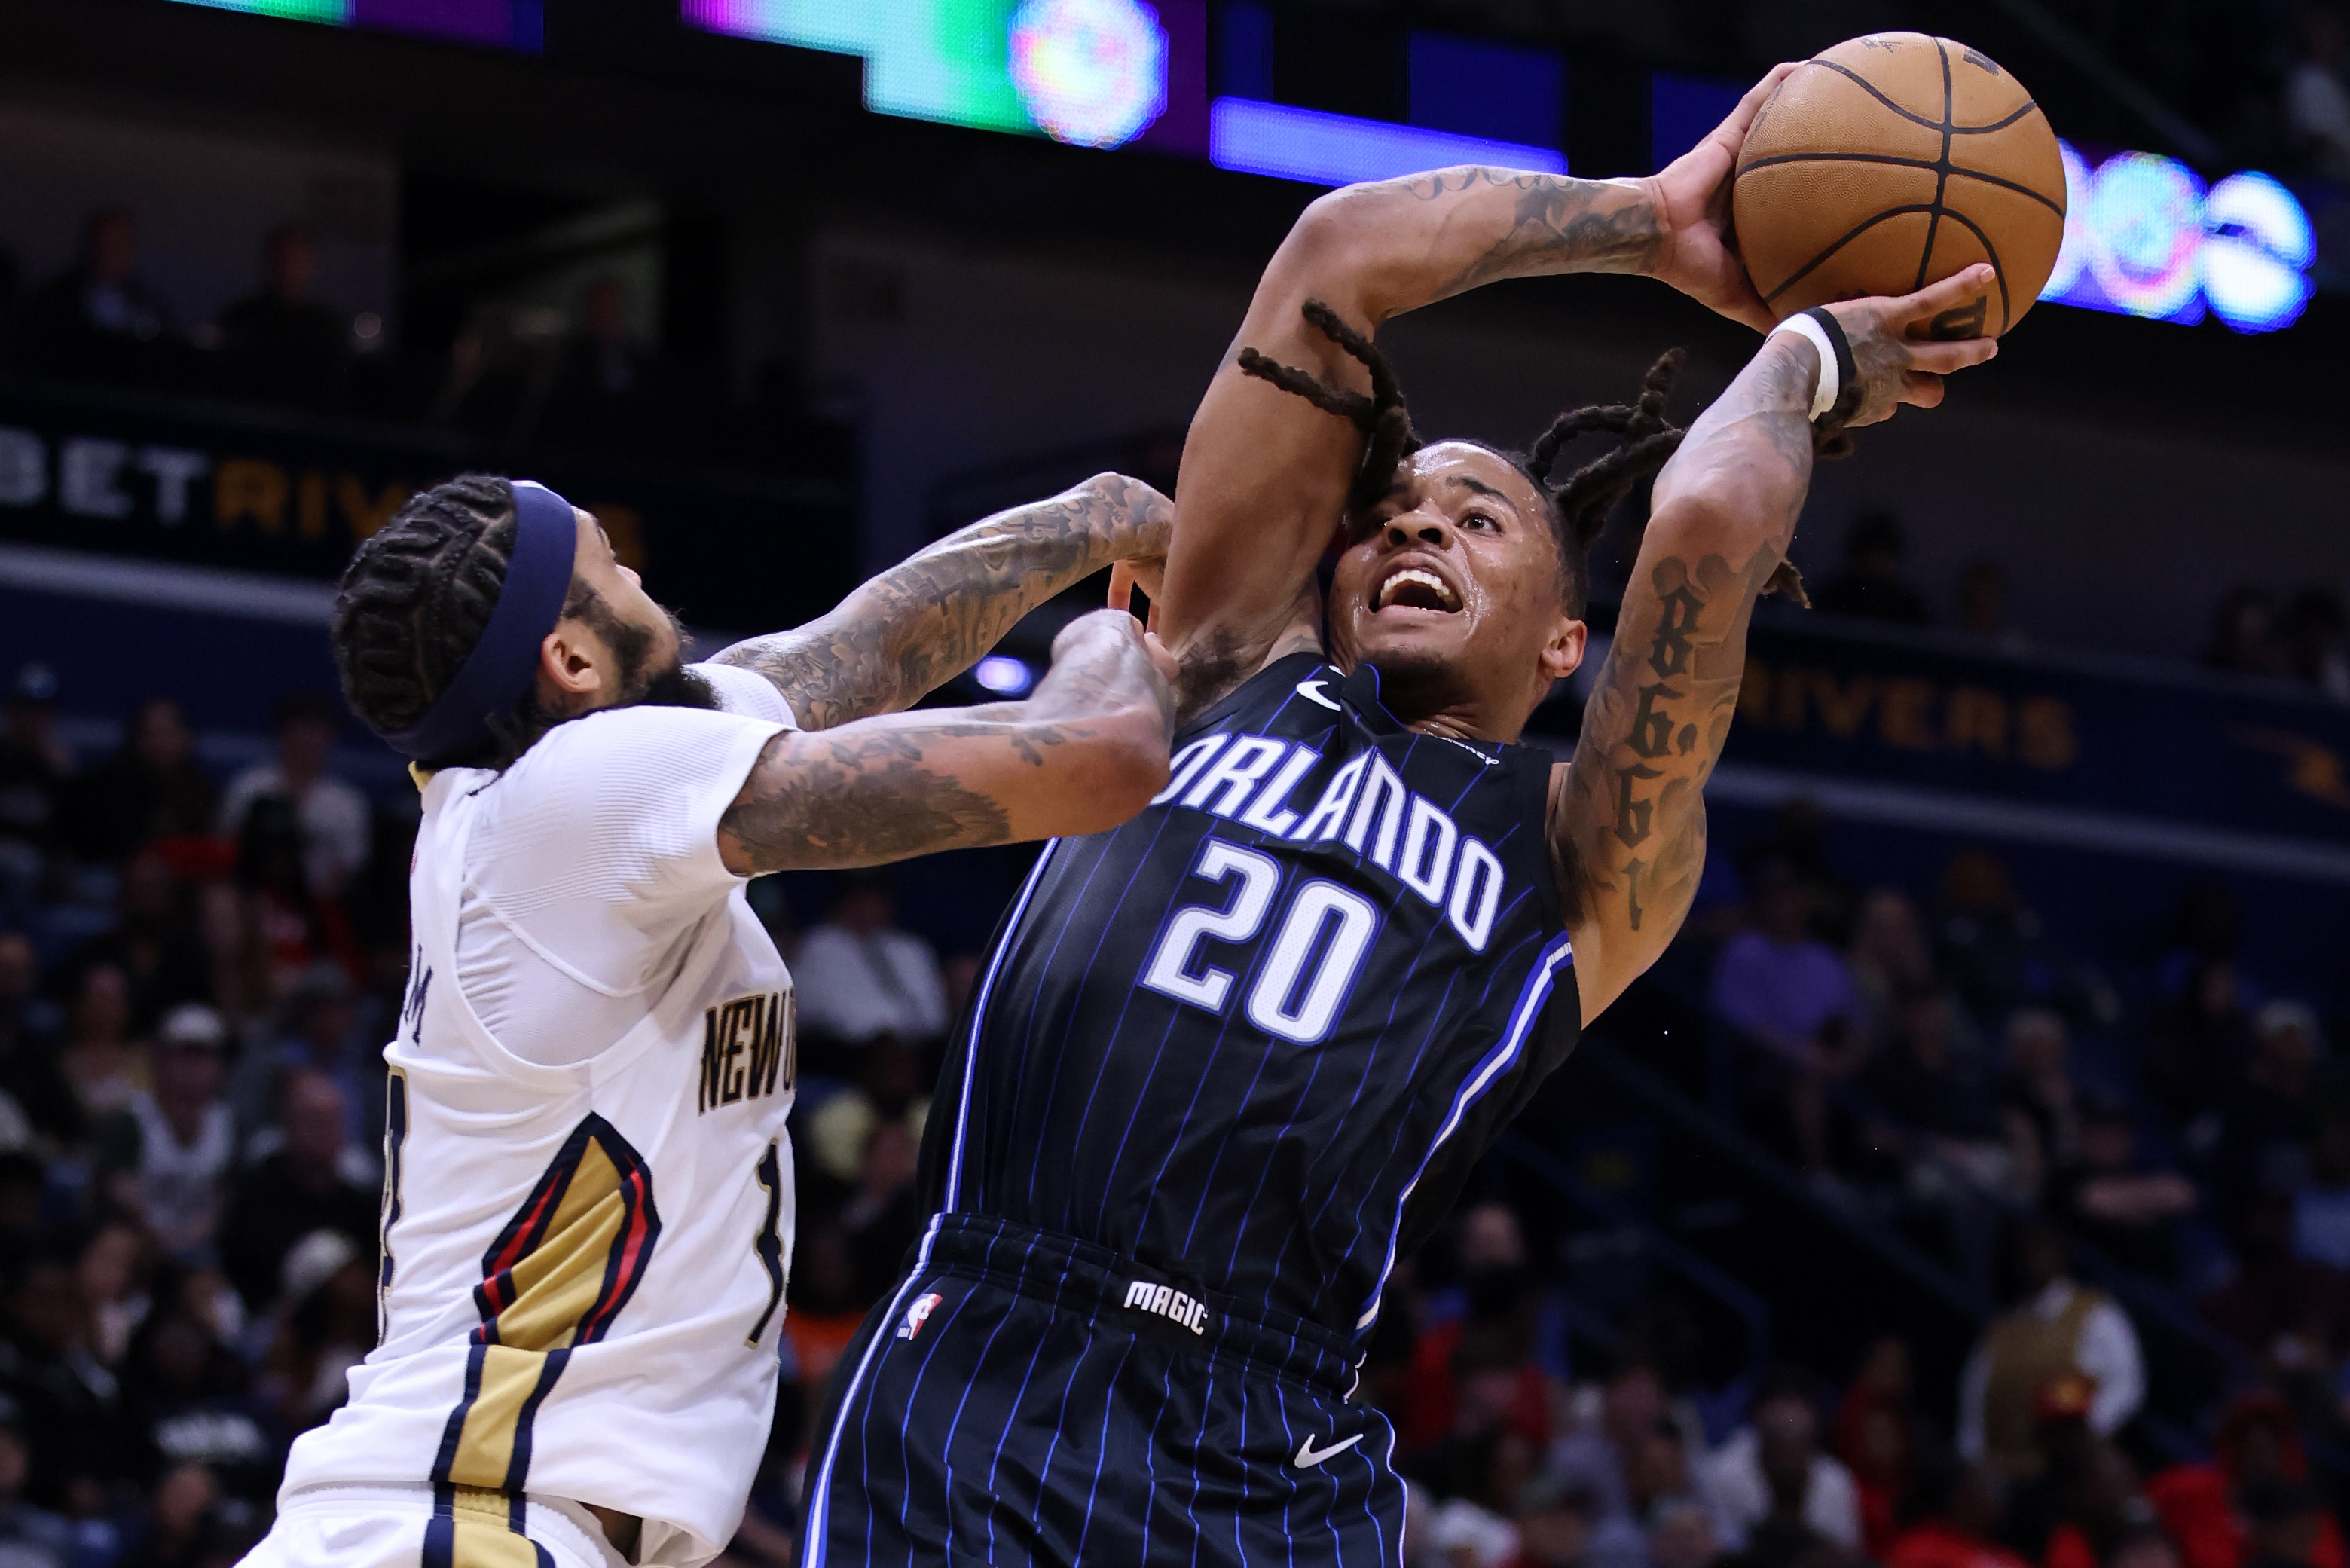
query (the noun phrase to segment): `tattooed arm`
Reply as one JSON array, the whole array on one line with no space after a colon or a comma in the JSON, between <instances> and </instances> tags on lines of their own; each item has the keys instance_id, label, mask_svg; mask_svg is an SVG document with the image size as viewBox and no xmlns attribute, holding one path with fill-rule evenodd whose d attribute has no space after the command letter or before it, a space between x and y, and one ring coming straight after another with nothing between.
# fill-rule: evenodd
<instances>
[{"instance_id":1,"label":"tattooed arm","mask_svg":"<svg viewBox=\"0 0 2350 1568\"><path fill-rule=\"evenodd\" d=\"M830 613L798 628L737 643L712 660L754 670L777 687L806 730L826 730L867 716L900 711L975 663L1025 614L1071 585L1112 563L1164 557L1173 511L1168 498L1139 481L1106 472L1047 500L1006 511L963 528L861 586Z\"/></svg>"},{"instance_id":2,"label":"tattooed arm","mask_svg":"<svg viewBox=\"0 0 2350 1568\"><path fill-rule=\"evenodd\" d=\"M1166 783L1173 721L1171 664L1126 610L1102 610L1071 622L1055 641L1054 663L1031 697L1022 702L878 716L822 732L785 732L772 738L718 826L723 862L738 876L789 869L867 866L938 851L1101 831L1132 816Z\"/></svg>"},{"instance_id":3,"label":"tattooed arm","mask_svg":"<svg viewBox=\"0 0 2350 1568\"><path fill-rule=\"evenodd\" d=\"M1661 278L1724 314L1760 327L1771 321L1725 236L1730 176L1748 127L1787 68L1767 76L1707 140L1656 177L1601 182L1492 168L1466 167L1338 190L1309 205L1263 274L1235 344L1207 390L1187 438L1177 504L1184 523L1170 558L1159 626L1181 664L1186 711L1208 702L1278 653L1316 643L1318 602L1301 589L1330 540L1364 447L1356 427L1238 369L1237 349L1250 346L1335 388L1367 390L1367 372L1301 318L1305 302L1319 300L1366 335L1395 316L1499 279L1586 271L1640 272Z\"/></svg>"},{"instance_id":4,"label":"tattooed arm","mask_svg":"<svg viewBox=\"0 0 2350 1568\"><path fill-rule=\"evenodd\" d=\"M1809 341L1784 333L1773 337L1698 421L1656 482L1653 506L1608 657L1588 701L1575 758L1553 770L1550 822L1553 854L1567 909L1585 1022L1591 1020L1663 951L1689 910L1705 859L1706 826L1701 791L1721 753L1737 701L1752 607L1784 558L1809 485L1814 448L1809 412L1820 365ZM1929 408L1941 400L1943 375L1992 357L1993 341L1913 342L1906 336L1991 280L1981 266L1903 298L1866 300L1831 306L1852 345L1860 389L1839 400L1855 425L1883 421L1902 402Z\"/></svg>"}]
</instances>

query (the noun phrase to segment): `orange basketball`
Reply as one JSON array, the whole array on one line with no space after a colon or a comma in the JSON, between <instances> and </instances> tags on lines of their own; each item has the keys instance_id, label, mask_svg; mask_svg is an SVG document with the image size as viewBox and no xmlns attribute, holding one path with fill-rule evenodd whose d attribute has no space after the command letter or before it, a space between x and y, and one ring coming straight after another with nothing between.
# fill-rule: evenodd
<instances>
[{"instance_id":1,"label":"orange basketball","mask_svg":"<svg viewBox=\"0 0 2350 1568\"><path fill-rule=\"evenodd\" d=\"M1985 296L1937 317L1931 332L1941 338L2004 334L2025 314L2054 269L2063 238L2066 188L2057 140L2044 115L2018 81L1988 57L1955 41L1915 33L1886 33L1846 40L1799 66L1765 102L1742 149L1733 190L1733 223L1749 275L1776 317L1841 299L1908 294L1982 261L1993 265L1998 279Z\"/></svg>"}]
</instances>

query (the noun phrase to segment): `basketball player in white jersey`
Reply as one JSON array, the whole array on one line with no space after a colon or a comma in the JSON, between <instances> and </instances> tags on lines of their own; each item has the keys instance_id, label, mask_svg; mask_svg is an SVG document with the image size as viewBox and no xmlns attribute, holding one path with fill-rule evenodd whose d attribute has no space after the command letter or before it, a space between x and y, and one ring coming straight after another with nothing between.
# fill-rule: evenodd
<instances>
[{"instance_id":1,"label":"basketball player in white jersey","mask_svg":"<svg viewBox=\"0 0 2350 1568\"><path fill-rule=\"evenodd\" d=\"M417 765L423 808L411 877L412 967L389 1061L380 1345L351 1373L349 1403L293 1447L274 1530L247 1561L265 1568L608 1568L619 1563L691 1568L720 1552L736 1527L770 1422L795 1204L785 1117L795 1092L791 979L743 893L747 877L783 868L865 865L941 849L1101 830L1139 811L1166 779L1171 667L1124 611L1097 611L1063 632L1050 670L1025 702L892 714L976 659L1023 612L1102 566L1162 556L1170 508L1149 488L1109 476L968 529L868 584L822 621L685 667L676 624L618 561L596 520L537 484L469 475L418 495L359 551L341 583L332 642L356 711Z\"/></svg>"}]
</instances>

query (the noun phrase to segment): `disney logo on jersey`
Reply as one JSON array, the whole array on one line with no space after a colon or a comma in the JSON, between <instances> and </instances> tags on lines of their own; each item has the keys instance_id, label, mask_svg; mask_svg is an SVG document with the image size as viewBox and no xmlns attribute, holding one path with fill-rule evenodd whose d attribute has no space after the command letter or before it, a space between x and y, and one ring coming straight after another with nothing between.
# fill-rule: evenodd
<instances>
[{"instance_id":1,"label":"disney logo on jersey","mask_svg":"<svg viewBox=\"0 0 2350 1568\"><path fill-rule=\"evenodd\" d=\"M698 1112L795 1090L796 1071L795 1008L792 992L754 992L706 1009L702 1055L698 1075Z\"/></svg>"},{"instance_id":2,"label":"disney logo on jersey","mask_svg":"<svg viewBox=\"0 0 2350 1568\"><path fill-rule=\"evenodd\" d=\"M1150 804L1201 810L1297 846L1336 842L1395 878L1430 906L1440 909L1471 951L1482 952L1502 906L1505 870L1499 857L1474 836L1461 832L1448 811L1410 790L1387 759L1374 750L1356 756L1336 770L1310 807L1291 798L1322 759L1321 752L1303 742L1249 733L1217 733L1188 742L1172 759L1170 783Z\"/></svg>"}]
</instances>

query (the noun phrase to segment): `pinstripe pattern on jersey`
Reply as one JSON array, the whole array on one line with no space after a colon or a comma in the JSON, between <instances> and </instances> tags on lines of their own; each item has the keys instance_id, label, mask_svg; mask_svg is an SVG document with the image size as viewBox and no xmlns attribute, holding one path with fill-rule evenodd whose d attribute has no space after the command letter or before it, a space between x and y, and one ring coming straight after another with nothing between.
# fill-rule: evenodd
<instances>
[{"instance_id":1,"label":"pinstripe pattern on jersey","mask_svg":"<svg viewBox=\"0 0 2350 1568\"><path fill-rule=\"evenodd\" d=\"M897 1336L903 1309L868 1320L865 1376L834 1420L842 1454L860 1460L814 1477L800 1561L807 1568L955 1562L1122 1568L1174 1561L1211 1568L1280 1563L1391 1568L1399 1563L1404 1492L1391 1468L1392 1433L1376 1411L1347 1404L1337 1387L1266 1361L1190 1352L1105 1318L1099 1308L1051 1298L1058 1255L1047 1252L1024 1278L975 1266L943 1243L909 1284L944 1298L910 1340ZM1302 1440L1322 1446L1359 1431L1364 1440L1311 1469L1295 1463Z\"/></svg>"},{"instance_id":2,"label":"pinstripe pattern on jersey","mask_svg":"<svg viewBox=\"0 0 2350 1568\"><path fill-rule=\"evenodd\" d=\"M938 1210L984 1213L1076 1237L1351 1334L1381 1285L1394 1248L1441 1213L1490 1132L1572 1045L1576 1020L1555 982L1527 989L1564 933L1543 822L1551 759L1545 751L1476 745L1406 730L1378 707L1371 671L1343 680L1309 654L1271 666L1179 737L1176 774L1151 809L1110 833L1057 842L1024 886L990 960L983 996L953 1068L956 1116L929 1194ZM1275 938L1303 888L1326 886L1377 912L1333 1024L1307 1044L1265 1033L1256 988L1287 985L1275 1014L1311 984L1336 926L1313 926L1274 971ZM1244 897L1233 860L1257 866L1254 897L1268 912L1243 937L1223 937ZM1172 930L1183 969L1153 971L1155 953ZM1146 972L1193 977L1170 991Z\"/></svg>"}]
</instances>

